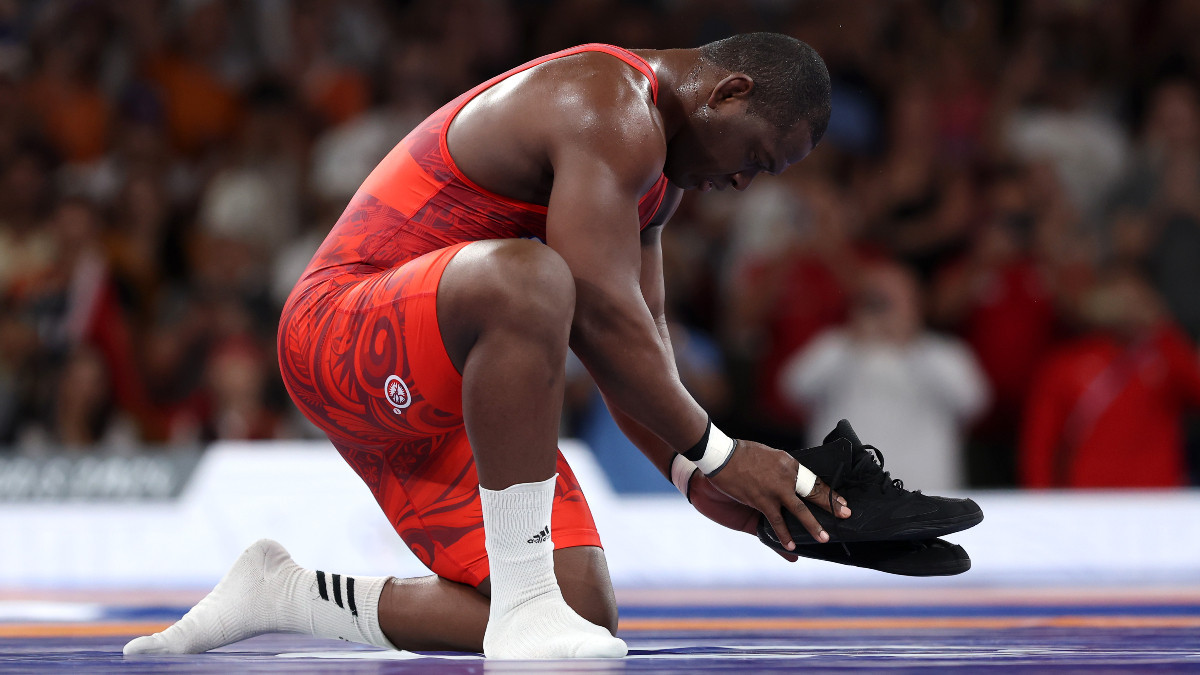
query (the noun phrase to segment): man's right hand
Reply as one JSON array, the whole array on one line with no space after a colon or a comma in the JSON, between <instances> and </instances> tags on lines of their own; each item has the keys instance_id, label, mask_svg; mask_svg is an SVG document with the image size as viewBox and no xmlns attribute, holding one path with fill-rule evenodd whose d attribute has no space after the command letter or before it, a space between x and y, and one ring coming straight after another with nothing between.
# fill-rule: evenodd
<instances>
[{"instance_id":1,"label":"man's right hand","mask_svg":"<svg viewBox=\"0 0 1200 675\"><path fill-rule=\"evenodd\" d=\"M752 441L740 440L726 466L709 479L718 489L733 499L761 512L772 526L779 540L787 550L794 550L795 545L782 514L784 509L792 513L803 525L817 542L827 542L830 538L804 504L806 500L828 511L831 493L836 506L833 515L840 518L850 517L850 510L844 499L818 478L811 494L802 499L795 491L799 463L786 453Z\"/></svg>"}]
</instances>

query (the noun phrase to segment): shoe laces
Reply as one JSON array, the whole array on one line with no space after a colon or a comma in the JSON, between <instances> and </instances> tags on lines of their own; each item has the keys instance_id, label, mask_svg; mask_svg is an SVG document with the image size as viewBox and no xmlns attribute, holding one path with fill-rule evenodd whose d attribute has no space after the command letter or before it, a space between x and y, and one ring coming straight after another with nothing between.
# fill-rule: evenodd
<instances>
[{"instance_id":1,"label":"shoe laces","mask_svg":"<svg viewBox=\"0 0 1200 675\"><path fill-rule=\"evenodd\" d=\"M839 464L830 482L830 489L828 499L829 513L836 513L835 506L834 493L840 491L843 486L877 486L882 494L886 494L890 488L904 493L903 480L891 478L890 473L883 470L884 462L884 456L881 450L872 445L862 445L864 449L869 450L872 454L865 454L855 463L851 470L851 474L859 477L855 479L848 478L842 481L845 464ZM850 549L844 541L840 543L848 558L853 556ZM839 525L835 522L834 527L838 529Z\"/></svg>"},{"instance_id":2,"label":"shoe laces","mask_svg":"<svg viewBox=\"0 0 1200 675\"><path fill-rule=\"evenodd\" d=\"M845 484L855 486L878 486L881 494L885 494L892 489L905 493L903 481L897 478L892 478L889 473L883 469L885 460L882 451L873 445L862 445L864 449L869 450L871 454L864 454L854 465L851 472L856 478L847 480ZM841 466L835 476L835 483L839 477L841 471Z\"/></svg>"}]
</instances>

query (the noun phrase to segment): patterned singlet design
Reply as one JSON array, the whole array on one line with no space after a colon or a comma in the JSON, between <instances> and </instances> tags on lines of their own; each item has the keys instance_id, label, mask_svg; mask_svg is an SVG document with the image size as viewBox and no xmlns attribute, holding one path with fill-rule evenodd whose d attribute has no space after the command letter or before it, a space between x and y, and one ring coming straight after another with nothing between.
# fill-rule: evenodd
<instances>
[{"instance_id":1,"label":"patterned singlet design","mask_svg":"<svg viewBox=\"0 0 1200 675\"><path fill-rule=\"evenodd\" d=\"M391 523L417 557L442 577L474 585L488 575L477 475L462 417L461 380L442 344L436 316L436 292L442 272L457 250L473 241L506 238L546 238L546 207L510 199L484 190L461 173L447 150L446 132L455 115L478 94L507 77L550 60L584 52L604 52L645 74L657 101L657 80L646 62L628 51L607 45L585 45L540 58L482 84L443 106L403 139L366 179L312 260L284 307L278 337L281 376L297 408L327 435L344 458L369 487ZM557 547L601 545L590 512L572 471L559 453L553 536ZM662 204L668 182L662 175L638 203L643 228Z\"/></svg>"},{"instance_id":2,"label":"patterned singlet design","mask_svg":"<svg viewBox=\"0 0 1200 675\"><path fill-rule=\"evenodd\" d=\"M554 59L586 52L601 52L614 56L641 72L650 81L653 100L657 102L658 82L647 62L627 50L605 44L587 44L551 54L520 66L483 83L444 105L406 136L368 176L306 270L293 294L303 293L323 281L349 274L367 274L397 267L412 258L459 242L506 238L535 238L546 241L546 207L497 195L475 184L458 169L447 148L447 131L451 121L464 106L483 91L513 75ZM663 174L639 201L639 218L644 228L659 207L666 192L667 178Z\"/></svg>"}]
</instances>

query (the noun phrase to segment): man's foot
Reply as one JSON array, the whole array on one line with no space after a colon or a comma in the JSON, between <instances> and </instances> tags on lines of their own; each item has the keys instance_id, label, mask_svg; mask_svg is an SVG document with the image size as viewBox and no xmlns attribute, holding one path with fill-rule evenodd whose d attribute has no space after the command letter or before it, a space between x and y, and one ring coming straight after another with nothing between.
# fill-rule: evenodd
<instances>
[{"instance_id":1,"label":"man's foot","mask_svg":"<svg viewBox=\"0 0 1200 675\"><path fill-rule=\"evenodd\" d=\"M892 574L911 576L946 576L964 573L970 569L972 563L967 553L962 547L940 539L906 541L817 543L797 546L794 550L788 552L779 542L774 530L766 520L761 519L758 528L758 538L766 545L776 551L835 563L872 569Z\"/></svg>"},{"instance_id":2,"label":"man's foot","mask_svg":"<svg viewBox=\"0 0 1200 675\"><path fill-rule=\"evenodd\" d=\"M836 518L824 509L814 508L809 509L822 527L829 533L831 542L863 542L931 539L967 529L983 521L983 512L973 500L938 497L904 489L903 482L883 470L884 455L876 447L863 445L847 421L841 420L822 446L788 452L797 460L816 474L846 500L853 512L848 519ZM788 512L783 512L789 529L797 544L816 543L801 523Z\"/></svg>"},{"instance_id":3,"label":"man's foot","mask_svg":"<svg viewBox=\"0 0 1200 675\"><path fill-rule=\"evenodd\" d=\"M489 621L484 638L484 653L488 658L501 659L623 658L627 653L627 645L603 628L585 620L566 604L559 592L555 591L516 606L502 616L494 617Z\"/></svg>"},{"instance_id":4,"label":"man's foot","mask_svg":"<svg viewBox=\"0 0 1200 675\"><path fill-rule=\"evenodd\" d=\"M249 547L237 560L215 589L175 624L160 633L136 638L124 647L123 654L184 654L199 653L265 633L278 631L276 601L289 574L299 569L284 548L274 541L262 539Z\"/></svg>"},{"instance_id":5,"label":"man's foot","mask_svg":"<svg viewBox=\"0 0 1200 675\"><path fill-rule=\"evenodd\" d=\"M484 655L489 658L510 659L620 658L627 654L627 645L604 628L588 622L565 602L555 575L551 522L556 480L557 474L543 481L515 484L501 490L479 489L489 563L491 591L488 620L483 640Z\"/></svg>"}]
</instances>

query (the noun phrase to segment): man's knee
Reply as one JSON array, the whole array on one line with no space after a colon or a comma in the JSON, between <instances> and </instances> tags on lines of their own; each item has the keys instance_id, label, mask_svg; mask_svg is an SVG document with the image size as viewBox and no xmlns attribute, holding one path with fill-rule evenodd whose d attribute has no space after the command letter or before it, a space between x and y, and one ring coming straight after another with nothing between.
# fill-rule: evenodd
<instances>
[{"instance_id":1,"label":"man's knee","mask_svg":"<svg viewBox=\"0 0 1200 675\"><path fill-rule=\"evenodd\" d=\"M574 282L569 268L561 257L547 246L528 240L497 240L473 243L458 254L448 270L468 286L472 304L494 317L507 317L522 321L550 320L570 322L574 310L575 294Z\"/></svg>"},{"instance_id":2,"label":"man's knee","mask_svg":"<svg viewBox=\"0 0 1200 675\"><path fill-rule=\"evenodd\" d=\"M447 266L438 290L439 319L451 324L466 322L479 333L495 326L533 333L550 332L555 339L568 334L574 311L575 289L570 269L561 257L547 246L528 240L511 239L475 242L463 248Z\"/></svg>"}]
</instances>

